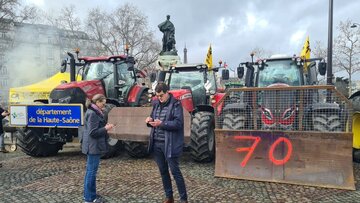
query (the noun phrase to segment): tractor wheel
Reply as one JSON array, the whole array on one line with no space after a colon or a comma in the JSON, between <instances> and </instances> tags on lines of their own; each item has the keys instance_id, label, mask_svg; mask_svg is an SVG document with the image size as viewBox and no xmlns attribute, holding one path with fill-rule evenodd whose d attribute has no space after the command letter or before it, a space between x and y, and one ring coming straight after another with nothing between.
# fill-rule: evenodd
<instances>
[{"instance_id":1,"label":"tractor wheel","mask_svg":"<svg viewBox=\"0 0 360 203\"><path fill-rule=\"evenodd\" d=\"M190 146L189 145L192 158L196 161L201 162L209 162L213 160L215 155L215 145L214 122L214 114L209 112L197 112L192 120L191 127L191 132L190 139L191 137Z\"/></svg>"},{"instance_id":2,"label":"tractor wheel","mask_svg":"<svg viewBox=\"0 0 360 203\"><path fill-rule=\"evenodd\" d=\"M335 114L331 114L319 112L313 116L313 126L315 131L326 132L340 132L342 131L342 127L339 115Z\"/></svg>"},{"instance_id":3,"label":"tractor wheel","mask_svg":"<svg viewBox=\"0 0 360 203\"><path fill-rule=\"evenodd\" d=\"M140 97L139 104L139 106L151 106L151 103L149 103L149 99L147 93L147 91L143 91Z\"/></svg>"},{"instance_id":4,"label":"tractor wheel","mask_svg":"<svg viewBox=\"0 0 360 203\"><path fill-rule=\"evenodd\" d=\"M17 128L16 137L17 135L18 141L17 139L17 144L22 150L22 151L28 155L35 157L42 157L53 156L57 154L59 150L61 150L64 143L56 142L47 142L41 139L42 138L44 133L50 129L47 128Z\"/></svg>"},{"instance_id":5,"label":"tractor wheel","mask_svg":"<svg viewBox=\"0 0 360 203\"><path fill-rule=\"evenodd\" d=\"M144 143L140 142L126 141L124 141L124 145L125 149L127 152L129 156L136 158L143 158L148 156L148 145Z\"/></svg>"},{"instance_id":6,"label":"tractor wheel","mask_svg":"<svg viewBox=\"0 0 360 203\"><path fill-rule=\"evenodd\" d=\"M360 163L360 150L358 149L353 148L353 161L357 163Z\"/></svg>"},{"instance_id":7,"label":"tractor wheel","mask_svg":"<svg viewBox=\"0 0 360 203\"><path fill-rule=\"evenodd\" d=\"M224 112L223 124L222 129L226 129L235 130L245 129L246 118L244 114L235 113L231 112L226 112L225 114Z\"/></svg>"},{"instance_id":8,"label":"tractor wheel","mask_svg":"<svg viewBox=\"0 0 360 203\"><path fill-rule=\"evenodd\" d=\"M122 145L122 144L121 140L115 139L109 137L108 140L109 147L109 151L100 158L105 159L113 157L117 155L121 149ZM108 115L111 109L117 106L113 105L115 104L106 104L105 107L104 114L106 122L108 119Z\"/></svg>"}]
</instances>

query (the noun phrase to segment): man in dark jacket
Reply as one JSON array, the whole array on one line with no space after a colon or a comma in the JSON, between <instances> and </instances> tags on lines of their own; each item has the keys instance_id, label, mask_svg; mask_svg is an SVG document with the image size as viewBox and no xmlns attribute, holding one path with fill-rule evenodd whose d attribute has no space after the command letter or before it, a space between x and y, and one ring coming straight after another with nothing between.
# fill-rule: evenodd
<instances>
[{"instance_id":1,"label":"man in dark jacket","mask_svg":"<svg viewBox=\"0 0 360 203\"><path fill-rule=\"evenodd\" d=\"M6 153L8 152L5 148L4 139L4 135L2 121L5 117L9 115L9 112L5 111L4 109L0 107L0 152Z\"/></svg>"},{"instance_id":2,"label":"man in dark jacket","mask_svg":"<svg viewBox=\"0 0 360 203\"><path fill-rule=\"evenodd\" d=\"M170 167L171 172L178 188L180 198L183 203L187 202L187 195L185 182L179 167L179 158L183 151L184 139L184 126L183 109L180 101L176 99L168 92L169 88L165 83L160 83L155 87L155 92L158 99L153 102L153 109L150 117L147 117L145 121L148 125L152 127L150 137L149 151L153 152L154 158L159 168L161 175L166 198L164 203L174 203L171 180L168 168Z\"/></svg>"}]
</instances>

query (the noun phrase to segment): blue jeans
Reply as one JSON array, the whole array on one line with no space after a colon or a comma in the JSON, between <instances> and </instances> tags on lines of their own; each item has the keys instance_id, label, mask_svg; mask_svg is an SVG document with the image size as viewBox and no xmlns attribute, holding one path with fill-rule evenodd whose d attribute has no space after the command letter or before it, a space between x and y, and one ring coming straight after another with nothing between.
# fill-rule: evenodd
<instances>
[{"instance_id":1,"label":"blue jeans","mask_svg":"<svg viewBox=\"0 0 360 203\"><path fill-rule=\"evenodd\" d=\"M173 197L173 193L170 175L169 172L169 166L176 183L181 201L187 201L187 194L186 189L185 182L179 167L179 159L178 157L174 157L170 158L165 157L165 144L162 142L156 142L155 140L154 147L154 158L159 168L166 197L168 198L172 198Z\"/></svg>"},{"instance_id":2,"label":"blue jeans","mask_svg":"<svg viewBox=\"0 0 360 203\"><path fill-rule=\"evenodd\" d=\"M102 155L92 155L88 154L87 157L86 171L84 181L84 197L85 201L90 202L92 202L97 197L96 192L96 178L97 172L100 162L100 156Z\"/></svg>"}]
</instances>

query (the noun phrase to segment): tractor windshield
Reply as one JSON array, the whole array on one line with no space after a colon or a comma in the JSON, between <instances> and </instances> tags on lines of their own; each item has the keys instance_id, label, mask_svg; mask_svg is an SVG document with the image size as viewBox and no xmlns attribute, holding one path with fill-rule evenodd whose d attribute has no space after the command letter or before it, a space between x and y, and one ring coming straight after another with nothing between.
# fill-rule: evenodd
<instances>
[{"instance_id":1,"label":"tractor windshield","mask_svg":"<svg viewBox=\"0 0 360 203\"><path fill-rule=\"evenodd\" d=\"M185 69L181 70L178 70L173 72L166 77L170 79L169 84L169 86L170 90L185 89L191 89L193 98L193 103L194 101L195 106L202 104L206 104L206 93L204 77L205 77L205 70L200 71L199 69ZM215 92L216 86L215 81L214 74L210 74L210 72L208 72L207 79L209 82L209 91L214 90Z\"/></svg>"},{"instance_id":2,"label":"tractor windshield","mask_svg":"<svg viewBox=\"0 0 360 203\"><path fill-rule=\"evenodd\" d=\"M120 85L123 84L126 86L130 87L135 81L136 83L135 78L136 78L133 71L132 70L128 70L128 66L127 63L121 63L117 64L117 69L119 80L118 82Z\"/></svg>"},{"instance_id":3,"label":"tractor windshield","mask_svg":"<svg viewBox=\"0 0 360 203\"><path fill-rule=\"evenodd\" d=\"M180 89L186 87L190 87L191 90L194 91L202 89L205 91L204 84L205 84L204 79L204 72L200 72L199 70L195 70L193 71L176 71L171 74L171 79L169 85L169 86L171 90L176 89ZM208 80L210 81L211 86L210 90L215 90L215 80L213 76L214 75L209 74L208 76Z\"/></svg>"},{"instance_id":4,"label":"tractor windshield","mask_svg":"<svg viewBox=\"0 0 360 203\"><path fill-rule=\"evenodd\" d=\"M92 63L91 63L85 67L85 70L83 78L85 80L90 80L101 79L108 76L109 75L113 72L113 63L109 62L94 62Z\"/></svg>"},{"instance_id":5,"label":"tractor windshield","mask_svg":"<svg viewBox=\"0 0 360 203\"><path fill-rule=\"evenodd\" d=\"M300 86L301 84L301 76L300 71L296 64L293 61L289 60L279 60L277 61L270 61L266 62L264 69L260 70L259 69L258 78L258 87L266 87L273 84L278 83L282 83L287 84L291 86Z\"/></svg>"}]
</instances>

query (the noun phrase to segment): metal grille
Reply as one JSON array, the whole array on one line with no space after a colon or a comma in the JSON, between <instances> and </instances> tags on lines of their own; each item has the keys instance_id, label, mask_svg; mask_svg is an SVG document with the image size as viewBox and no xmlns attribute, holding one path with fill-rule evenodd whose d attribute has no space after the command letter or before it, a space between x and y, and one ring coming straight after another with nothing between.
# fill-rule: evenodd
<instances>
[{"instance_id":1,"label":"metal grille","mask_svg":"<svg viewBox=\"0 0 360 203\"><path fill-rule=\"evenodd\" d=\"M308 131L331 132L351 132L351 113L352 115L351 105L347 99L332 86L312 86L290 87L280 86L272 85L274 86L263 88L230 88L226 93L223 99L217 104L223 108L217 108L216 129L239 130L270 130L293 131Z\"/></svg>"}]
</instances>

